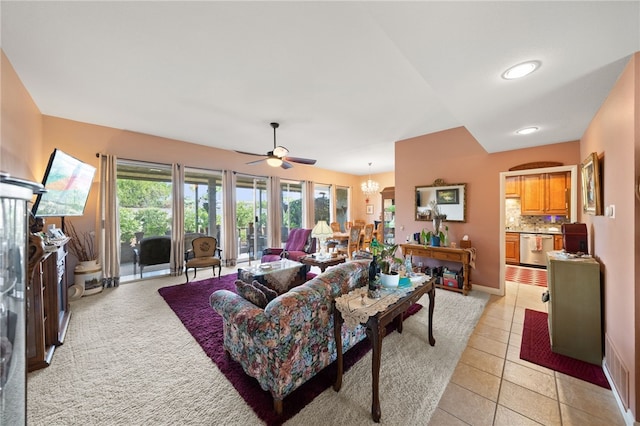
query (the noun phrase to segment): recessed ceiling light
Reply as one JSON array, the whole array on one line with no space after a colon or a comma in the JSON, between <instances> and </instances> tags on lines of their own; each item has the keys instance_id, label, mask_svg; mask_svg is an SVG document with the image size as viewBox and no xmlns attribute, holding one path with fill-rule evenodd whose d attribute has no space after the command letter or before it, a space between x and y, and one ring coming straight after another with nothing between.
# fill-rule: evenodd
<instances>
[{"instance_id":1,"label":"recessed ceiling light","mask_svg":"<svg viewBox=\"0 0 640 426\"><path fill-rule=\"evenodd\" d=\"M540 61L528 61L523 63L516 65L506 70L502 75L503 78L508 80L521 78L533 72L542 65Z\"/></svg>"},{"instance_id":2,"label":"recessed ceiling light","mask_svg":"<svg viewBox=\"0 0 640 426\"><path fill-rule=\"evenodd\" d=\"M517 134L521 135L525 135L533 133L538 131L540 129L537 127L527 127L516 131Z\"/></svg>"}]
</instances>

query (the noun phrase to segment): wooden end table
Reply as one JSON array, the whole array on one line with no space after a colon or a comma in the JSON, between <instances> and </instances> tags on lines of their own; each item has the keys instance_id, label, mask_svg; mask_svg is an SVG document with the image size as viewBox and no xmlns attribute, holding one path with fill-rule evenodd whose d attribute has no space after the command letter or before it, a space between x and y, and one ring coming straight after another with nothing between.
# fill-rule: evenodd
<instances>
[{"instance_id":1,"label":"wooden end table","mask_svg":"<svg viewBox=\"0 0 640 426\"><path fill-rule=\"evenodd\" d=\"M346 256L339 256L332 258L321 259L311 256L313 255L309 255L299 259L299 262L305 265L316 266L320 268L321 272L325 271L327 267L334 266L346 262Z\"/></svg>"},{"instance_id":2,"label":"wooden end table","mask_svg":"<svg viewBox=\"0 0 640 426\"><path fill-rule=\"evenodd\" d=\"M365 325L367 334L372 344L372 405L371 410L373 422L379 422L381 417L381 411L379 397L379 380L382 340L386 333L386 326L393 321L398 332L402 334L403 316L407 309L421 298L427 292L429 296L428 321L428 341L431 346L435 345L433 334L432 324L435 294L435 277L427 278L424 283L383 310L374 315L369 317ZM343 370L343 362L341 328L343 321L342 314L336 306L334 301L333 311L334 319L334 333L337 355L337 376L333 388L337 392L341 389Z\"/></svg>"}]
</instances>

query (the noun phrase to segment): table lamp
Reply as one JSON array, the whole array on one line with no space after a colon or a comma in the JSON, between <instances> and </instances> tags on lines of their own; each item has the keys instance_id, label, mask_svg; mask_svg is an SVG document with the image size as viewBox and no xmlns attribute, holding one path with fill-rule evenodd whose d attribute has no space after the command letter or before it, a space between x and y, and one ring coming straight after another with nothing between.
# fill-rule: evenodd
<instances>
[{"instance_id":1,"label":"table lamp","mask_svg":"<svg viewBox=\"0 0 640 426\"><path fill-rule=\"evenodd\" d=\"M320 251L321 257L325 257L325 242L327 238L333 236L333 232L329 225L323 220L319 220L313 229L311 235L319 240L320 246Z\"/></svg>"}]
</instances>

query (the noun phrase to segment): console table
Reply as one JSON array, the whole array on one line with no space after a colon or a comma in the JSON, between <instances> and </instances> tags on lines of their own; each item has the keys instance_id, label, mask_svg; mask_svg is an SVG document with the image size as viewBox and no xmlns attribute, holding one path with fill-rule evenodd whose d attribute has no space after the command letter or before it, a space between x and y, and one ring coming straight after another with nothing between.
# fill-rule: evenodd
<instances>
[{"instance_id":1,"label":"console table","mask_svg":"<svg viewBox=\"0 0 640 426\"><path fill-rule=\"evenodd\" d=\"M468 249L447 247L442 247L426 246L418 244L400 244L403 256L409 255L445 261L457 262L463 264L463 288L461 289L446 286L436 285L438 287L461 292L466 296L472 288L470 281L470 267L472 250Z\"/></svg>"}]
</instances>

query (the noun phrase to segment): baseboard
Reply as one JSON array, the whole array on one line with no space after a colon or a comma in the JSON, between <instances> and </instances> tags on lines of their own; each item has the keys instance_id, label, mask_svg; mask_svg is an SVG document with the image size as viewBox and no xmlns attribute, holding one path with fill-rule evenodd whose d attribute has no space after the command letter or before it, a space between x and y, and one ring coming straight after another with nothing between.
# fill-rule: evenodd
<instances>
[{"instance_id":1,"label":"baseboard","mask_svg":"<svg viewBox=\"0 0 640 426\"><path fill-rule=\"evenodd\" d=\"M472 283L471 282L472 290L476 290L491 294L500 296L504 296L504 289L489 287Z\"/></svg>"}]
</instances>

